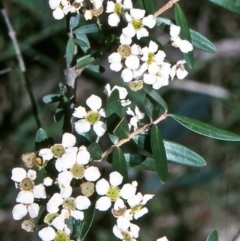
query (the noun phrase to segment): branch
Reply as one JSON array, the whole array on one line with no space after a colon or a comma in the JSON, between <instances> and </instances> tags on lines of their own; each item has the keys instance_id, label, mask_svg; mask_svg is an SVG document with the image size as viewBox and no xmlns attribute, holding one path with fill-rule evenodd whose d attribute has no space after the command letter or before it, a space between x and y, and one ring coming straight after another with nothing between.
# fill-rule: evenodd
<instances>
[{"instance_id":1,"label":"branch","mask_svg":"<svg viewBox=\"0 0 240 241\"><path fill-rule=\"evenodd\" d=\"M166 11L173 6L173 4L177 3L177 2L181 0L170 0L169 2L162 7L157 11L154 13L154 18L155 18L161 14Z\"/></svg>"},{"instance_id":2,"label":"branch","mask_svg":"<svg viewBox=\"0 0 240 241\"><path fill-rule=\"evenodd\" d=\"M147 130L154 124L156 124L160 122L166 118L167 116L167 112L166 112L160 116L154 121L145 125L142 127L131 133L128 138L120 140L119 142L114 145L111 146L108 150L104 152L101 159L99 160L96 161L99 162L104 158L109 155L113 151L115 147L119 147L128 142L134 137L139 134Z\"/></svg>"},{"instance_id":3,"label":"branch","mask_svg":"<svg viewBox=\"0 0 240 241\"><path fill-rule=\"evenodd\" d=\"M18 42L16 36L15 32L12 26L7 13L3 6L3 5L0 1L0 9L7 27L9 36L13 44L16 55L20 69L25 81L26 88L28 92L32 106L32 111L35 118L36 123L39 129L40 126L41 128L41 124L40 121L38 117L38 111L31 85L31 84L26 74L26 69L25 65Z\"/></svg>"}]
</instances>

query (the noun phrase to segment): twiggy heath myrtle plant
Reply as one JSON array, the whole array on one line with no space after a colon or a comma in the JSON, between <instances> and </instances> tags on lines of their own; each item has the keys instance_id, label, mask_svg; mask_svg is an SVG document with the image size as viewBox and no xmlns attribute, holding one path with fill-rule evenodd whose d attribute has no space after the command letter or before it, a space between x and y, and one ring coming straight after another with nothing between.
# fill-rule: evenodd
<instances>
[{"instance_id":1,"label":"twiggy heath myrtle plant","mask_svg":"<svg viewBox=\"0 0 240 241\"><path fill-rule=\"evenodd\" d=\"M141 193L137 180L129 180L128 167L157 172L160 180L164 185L168 180L168 161L195 167L202 167L206 165L205 160L195 152L181 145L163 139L158 124L167 118L171 118L192 131L212 138L229 141L240 141L240 136L217 128L196 120L168 112L168 106L162 97L159 90L173 81L182 81L194 66L194 48L209 52L215 52L216 48L209 40L199 33L189 28L187 19L177 0L171 0L158 10L158 5L163 5L161 0L49 0L49 10L56 21L66 18L68 39L66 46L66 55L65 83L60 83L61 94L52 94L44 97L44 103L60 102L54 117L55 121L64 120L62 139L61 143L54 143L42 128L38 129L36 135L36 150L23 154L21 158L25 168L19 167L13 168L11 178L18 190L15 206L12 211L13 219L22 221L21 228L28 232L37 232L42 241L57 241L84 240L94 220L95 212L110 212L116 224L108 230L117 238L124 241L133 241L140 240L140 227L138 223L148 212L148 204L154 197L153 193ZM77 79L85 69L99 73L103 70L101 58L106 56L109 69L117 74L121 80L117 86L110 79L101 93L93 89L91 95L82 103L75 103L76 85ZM166 46L182 53L182 58L173 63L165 50ZM125 152L122 148L123 144L129 144L130 139L142 152L138 153ZM211 0L219 5L234 11L239 11L231 5L231 1ZM144 98L144 106L139 106L130 97L133 92ZM171 19L160 17L162 13L171 8L175 9ZM168 40L162 44L158 37L162 30L167 34ZM100 163L106 161L112 165L112 170L108 173ZM206 240L217 240L217 233L214 229ZM167 237L161 237L156 241L168 241ZM106 148L103 143L113 143Z\"/></svg>"}]
</instances>

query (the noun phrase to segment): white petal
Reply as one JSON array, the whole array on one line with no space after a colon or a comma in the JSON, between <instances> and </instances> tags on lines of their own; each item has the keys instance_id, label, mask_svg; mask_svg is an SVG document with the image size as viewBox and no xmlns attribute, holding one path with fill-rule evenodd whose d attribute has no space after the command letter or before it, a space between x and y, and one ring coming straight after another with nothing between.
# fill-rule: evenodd
<instances>
[{"instance_id":1,"label":"white petal","mask_svg":"<svg viewBox=\"0 0 240 241\"><path fill-rule=\"evenodd\" d=\"M77 155L77 163L80 164L85 165L89 163L90 159L90 154L87 150L86 148L82 148L81 150L81 146Z\"/></svg>"},{"instance_id":2,"label":"white petal","mask_svg":"<svg viewBox=\"0 0 240 241\"><path fill-rule=\"evenodd\" d=\"M171 23L170 30L170 35L173 37L178 36L180 34L180 30L181 30L180 26L179 26L172 24Z\"/></svg>"},{"instance_id":3,"label":"white petal","mask_svg":"<svg viewBox=\"0 0 240 241\"><path fill-rule=\"evenodd\" d=\"M143 197L141 204L144 205L155 196L153 195L147 194L146 193Z\"/></svg>"},{"instance_id":4,"label":"white petal","mask_svg":"<svg viewBox=\"0 0 240 241\"><path fill-rule=\"evenodd\" d=\"M113 89L113 90L117 89L119 92L119 98L121 99L125 99L128 93L127 89L123 87L118 86L114 86Z\"/></svg>"},{"instance_id":5,"label":"white petal","mask_svg":"<svg viewBox=\"0 0 240 241\"><path fill-rule=\"evenodd\" d=\"M130 225L130 221L125 218L122 216L120 216L117 220L117 225L119 229L124 231L128 230L128 229Z\"/></svg>"},{"instance_id":6,"label":"white petal","mask_svg":"<svg viewBox=\"0 0 240 241\"><path fill-rule=\"evenodd\" d=\"M41 149L38 154L38 155L42 157L43 161L48 161L52 159L53 158L53 154L51 150L47 148L43 148L45 149Z\"/></svg>"},{"instance_id":7,"label":"white petal","mask_svg":"<svg viewBox=\"0 0 240 241\"><path fill-rule=\"evenodd\" d=\"M59 193L55 193L50 199L48 202L49 203L54 203L59 206L60 205L63 203L63 200L60 194Z\"/></svg>"},{"instance_id":8,"label":"white petal","mask_svg":"<svg viewBox=\"0 0 240 241\"><path fill-rule=\"evenodd\" d=\"M85 179L89 181L93 181L93 182L97 180L101 175L101 174L98 168L94 166L91 166L89 167L85 170L84 175Z\"/></svg>"},{"instance_id":9,"label":"white petal","mask_svg":"<svg viewBox=\"0 0 240 241\"><path fill-rule=\"evenodd\" d=\"M179 49L182 51L180 52L187 53L193 50L193 46L192 45L189 41L185 40L181 40L181 42L179 46Z\"/></svg>"},{"instance_id":10,"label":"white petal","mask_svg":"<svg viewBox=\"0 0 240 241\"><path fill-rule=\"evenodd\" d=\"M72 194L72 187L70 186L65 186L61 188L60 193L63 198L69 198Z\"/></svg>"},{"instance_id":11,"label":"white petal","mask_svg":"<svg viewBox=\"0 0 240 241\"><path fill-rule=\"evenodd\" d=\"M38 204L34 203L30 204L28 207L28 211L31 218L36 218L38 216L40 208Z\"/></svg>"},{"instance_id":12,"label":"white petal","mask_svg":"<svg viewBox=\"0 0 240 241\"><path fill-rule=\"evenodd\" d=\"M61 230L61 231L63 230L65 226L65 222L64 217L60 216L58 216L52 221L51 225L57 229L57 230Z\"/></svg>"},{"instance_id":13,"label":"white petal","mask_svg":"<svg viewBox=\"0 0 240 241\"><path fill-rule=\"evenodd\" d=\"M123 234L122 236L121 230L116 226L118 225L114 225L113 230L114 235L118 238L120 239L124 239Z\"/></svg>"},{"instance_id":14,"label":"white petal","mask_svg":"<svg viewBox=\"0 0 240 241\"><path fill-rule=\"evenodd\" d=\"M134 217L136 220L141 217L147 213L148 213L148 209L145 207L143 208L139 211L134 214Z\"/></svg>"},{"instance_id":15,"label":"white petal","mask_svg":"<svg viewBox=\"0 0 240 241\"><path fill-rule=\"evenodd\" d=\"M60 4L61 0L49 0L49 5L51 9L56 9Z\"/></svg>"},{"instance_id":16,"label":"white petal","mask_svg":"<svg viewBox=\"0 0 240 241\"><path fill-rule=\"evenodd\" d=\"M87 20L91 20L93 18L93 14L92 10L86 10L84 14L84 18Z\"/></svg>"},{"instance_id":17,"label":"white petal","mask_svg":"<svg viewBox=\"0 0 240 241\"><path fill-rule=\"evenodd\" d=\"M132 38L124 34L121 34L120 37L120 43L123 45L130 45L132 42Z\"/></svg>"},{"instance_id":18,"label":"white petal","mask_svg":"<svg viewBox=\"0 0 240 241\"><path fill-rule=\"evenodd\" d=\"M99 180L96 184L96 192L100 195L106 195L110 187L110 185L108 181L105 179L103 178Z\"/></svg>"},{"instance_id":19,"label":"white petal","mask_svg":"<svg viewBox=\"0 0 240 241\"><path fill-rule=\"evenodd\" d=\"M56 234L55 230L51 227L48 227L44 228L38 232L39 237L44 241L50 241L54 240L54 239L56 235Z\"/></svg>"},{"instance_id":20,"label":"white petal","mask_svg":"<svg viewBox=\"0 0 240 241\"><path fill-rule=\"evenodd\" d=\"M139 29L136 33L137 37L137 39L141 39L140 38L149 36L149 32L145 29L147 28L143 28Z\"/></svg>"},{"instance_id":21,"label":"white petal","mask_svg":"<svg viewBox=\"0 0 240 241\"><path fill-rule=\"evenodd\" d=\"M146 17L142 19L144 20L142 20L144 25L150 28L153 28L155 26L156 22L155 17L154 19L153 15L149 15Z\"/></svg>"},{"instance_id":22,"label":"white petal","mask_svg":"<svg viewBox=\"0 0 240 241\"><path fill-rule=\"evenodd\" d=\"M53 181L50 177L46 177L45 179L44 177L43 184L46 186L51 186L53 182Z\"/></svg>"},{"instance_id":23,"label":"white petal","mask_svg":"<svg viewBox=\"0 0 240 241\"><path fill-rule=\"evenodd\" d=\"M101 98L93 94L86 100L86 103L91 110L98 110L100 109L102 105L102 101Z\"/></svg>"},{"instance_id":24,"label":"white petal","mask_svg":"<svg viewBox=\"0 0 240 241\"><path fill-rule=\"evenodd\" d=\"M30 204L34 202L34 197L33 192L27 191L20 191L18 194L17 199L16 197L16 202L18 202L24 204Z\"/></svg>"},{"instance_id":25,"label":"white petal","mask_svg":"<svg viewBox=\"0 0 240 241\"><path fill-rule=\"evenodd\" d=\"M149 44L149 51L153 53L155 53L157 51L158 47L158 45L154 42L151 40Z\"/></svg>"},{"instance_id":26,"label":"white petal","mask_svg":"<svg viewBox=\"0 0 240 241\"><path fill-rule=\"evenodd\" d=\"M182 69L178 68L176 72L177 78L180 79L184 79L188 74L188 72L184 69Z\"/></svg>"},{"instance_id":27,"label":"white petal","mask_svg":"<svg viewBox=\"0 0 240 241\"><path fill-rule=\"evenodd\" d=\"M122 78L124 82L130 82L133 78L133 74L132 70L128 69L124 69L121 74L121 78Z\"/></svg>"},{"instance_id":28,"label":"white petal","mask_svg":"<svg viewBox=\"0 0 240 241\"><path fill-rule=\"evenodd\" d=\"M142 199L142 197L138 195L136 195L131 198L127 200L128 203L131 208L136 206L140 204Z\"/></svg>"},{"instance_id":29,"label":"white petal","mask_svg":"<svg viewBox=\"0 0 240 241\"><path fill-rule=\"evenodd\" d=\"M143 18L145 14L145 10L139 9L130 9L130 13L132 17L138 19L142 19Z\"/></svg>"},{"instance_id":30,"label":"white petal","mask_svg":"<svg viewBox=\"0 0 240 241\"><path fill-rule=\"evenodd\" d=\"M77 158L77 155L74 153L64 153L60 159L61 159L61 163L62 167L61 166L62 171L66 171L66 170L71 168L76 162ZM75 147L77 151L77 149L79 148Z\"/></svg>"},{"instance_id":31,"label":"white petal","mask_svg":"<svg viewBox=\"0 0 240 241\"><path fill-rule=\"evenodd\" d=\"M119 172L115 171L116 172L112 172L110 175L110 176L109 180L111 185L113 186L117 186L121 184L123 179L123 177Z\"/></svg>"},{"instance_id":32,"label":"white petal","mask_svg":"<svg viewBox=\"0 0 240 241\"><path fill-rule=\"evenodd\" d=\"M132 0L124 0L123 5L124 3L124 8L127 9L125 8L129 9L133 7Z\"/></svg>"},{"instance_id":33,"label":"white petal","mask_svg":"<svg viewBox=\"0 0 240 241\"><path fill-rule=\"evenodd\" d=\"M62 19L64 17L64 13L62 9L61 8L57 8L52 12L54 13L52 13L54 18L58 20Z\"/></svg>"},{"instance_id":34,"label":"white petal","mask_svg":"<svg viewBox=\"0 0 240 241\"><path fill-rule=\"evenodd\" d=\"M120 17L115 13L113 13L109 15L108 20L108 24L113 27L119 26L118 25L120 21Z\"/></svg>"},{"instance_id":35,"label":"white petal","mask_svg":"<svg viewBox=\"0 0 240 241\"><path fill-rule=\"evenodd\" d=\"M132 24L128 23L127 27L123 28L122 30L122 34L129 38L133 38L134 37L136 32Z\"/></svg>"},{"instance_id":36,"label":"white petal","mask_svg":"<svg viewBox=\"0 0 240 241\"><path fill-rule=\"evenodd\" d=\"M167 240L166 236L163 237L156 240L157 241L168 241L168 238Z\"/></svg>"},{"instance_id":37,"label":"white petal","mask_svg":"<svg viewBox=\"0 0 240 241\"><path fill-rule=\"evenodd\" d=\"M129 106L126 111L127 114L133 116L135 116L135 114L130 108Z\"/></svg>"},{"instance_id":38,"label":"white petal","mask_svg":"<svg viewBox=\"0 0 240 241\"><path fill-rule=\"evenodd\" d=\"M131 184L124 184L124 186L122 188L120 192L122 198L126 199L126 200L134 196L136 192L136 187Z\"/></svg>"},{"instance_id":39,"label":"white petal","mask_svg":"<svg viewBox=\"0 0 240 241\"><path fill-rule=\"evenodd\" d=\"M77 220L83 220L84 218L84 212L76 210L72 211L71 212L71 216Z\"/></svg>"},{"instance_id":40,"label":"white petal","mask_svg":"<svg viewBox=\"0 0 240 241\"><path fill-rule=\"evenodd\" d=\"M74 117L79 118L84 118L85 117L87 113L85 108L81 106L80 106L76 108L75 109L75 110L73 114Z\"/></svg>"},{"instance_id":41,"label":"white petal","mask_svg":"<svg viewBox=\"0 0 240 241\"><path fill-rule=\"evenodd\" d=\"M120 63L122 58L120 54L116 52L112 53L110 56L109 54L108 61L111 63Z\"/></svg>"},{"instance_id":42,"label":"white petal","mask_svg":"<svg viewBox=\"0 0 240 241\"><path fill-rule=\"evenodd\" d=\"M31 180L35 180L37 176L37 174L35 170L30 169L29 171L28 169L27 176L27 177L31 179Z\"/></svg>"},{"instance_id":43,"label":"white petal","mask_svg":"<svg viewBox=\"0 0 240 241\"><path fill-rule=\"evenodd\" d=\"M104 93L109 97L111 93L111 89L110 84L107 84L104 88L103 94Z\"/></svg>"},{"instance_id":44,"label":"white petal","mask_svg":"<svg viewBox=\"0 0 240 241\"><path fill-rule=\"evenodd\" d=\"M138 238L139 234L139 232L140 228L136 225L131 223L130 225L130 229L131 233L134 238Z\"/></svg>"},{"instance_id":45,"label":"white petal","mask_svg":"<svg viewBox=\"0 0 240 241\"><path fill-rule=\"evenodd\" d=\"M115 201L114 206L114 210L116 210L121 209L125 207L125 205L122 199L120 198L119 198Z\"/></svg>"},{"instance_id":46,"label":"white petal","mask_svg":"<svg viewBox=\"0 0 240 241\"><path fill-rule=\"evenodd\" d=\"M58 181L59 185L67 186L71 184L70 183L73 178L73 176L71 172L69 171L65 171L58 174Z\"/></svg>"},{"instance_id":47,"label":"white petal","mask_svg":"<svg viewBox=\"0 0 240 241\"><path fill-rule=\"evenodd\" d=\"M35 198L40 198L45 199L47 197L45 188L43 184L38 184L40 185L35 185L33 189L33 193Z\"/></svg>"},{"instance_id":48,"label":"white petal","mask_svg":"<svg viewBox=\"0 0 240 241\"><path fill-rule=\"evenodd\" d=\"M151 85L155 83L156 81L156 76L154 75L148 74L144 74L143 79L144 83Z\"/></svg>"},{"instance_id":49,"label":"white petal","mask_svg":"<svg viewBox=\"0 0 240 241\"><path fill-rule=\"evenodd\" d=\"M126 67L132 70L134 70L138 69L138 68L140 64L139 58L138 57L134 55L131 55L127 57L125 61L125 65L128 66Z\"/></svg>"},{"instance_id":50,"label":"white petal","mask_svg":"<svg viewBox=\"0 0 240 241\"><path fill-rule=\"evenodd\" d=\"M88 132L91 128L91 124L87 121L84 119L80 120L75 123L75 129L78 134L80 134Z\"/></svg>"},{"instance_id":51,"label":"white petal","mask_svg":"<svg viewBox=\"0 0 240 241\"><path fill-rule=\"evenodd\" d=\"M16 205L15 205L12 211L13 219L16 220L20 220L25 216L27 215L28 211L26 206L22 204L18 204Z\"/></svg>"},{"instance_id":52,"label":"white petal","mask_svg":"<svg viewBox=\"0 0 240 241\"><path fill-rule=\"evenodd\" d=\"M105 123L101 121L97 121L93 126L93 130L95 131L96 135L100 137L104 135L107 129L107 127Z\"/></svg>"},{"instance_id":53,"label":"white petal","mask_svg":"<svg viewBox=\"0 0 240 241\"><path fill-rule=\"evenodd\" d=\"M96 209L101 210L99 211L104 211L108 210L111 206L111 202L110 198L109 198L105 196L103 197L101 197L97 200L96 205Z\"/></svg>"},{"instance_id":54,"label":"white petal","mask_svg":"<svg viewBox=\"0 0 240 241\"><path fill-rule=\"evenodd\" d=\"M115 8L115 5L113 1L108 1L107 3L106 12L109 13L113 12Z\"/></svg>"},{"instance_id":55,"label":"white petal","mask_svg":"<svg viewBox=\"0 0 240 241\"><path fill-rule=\"evenodd\" d=\"M11 179L16 182L21 182L25 177L26 179L27 174L26 170L22 168L13 168L12 170L12 174Z\"/></svg>"},{"instance_id":56,"label":"white petal","mask_svg":"<svg viewBox=\"0 0 240 241\"><path fill-rule=\"evenodd\" d=\"M157 64L161 64L166 56L165 52L161 50L159 50L155 56L155 61Z\"/></svg>"},{"instance_id":57,"label":"white petal","mask_svg":"<svg viewBox=\"0 0 240 241\"><path fill-rule=\"evenodd\" d=\"M80 210L83 210L88 209L91 204L91 203L88 197L84 196L80 196L82 195L78 196L75 200L76 208Z\"/></svg>"},{"instance_id":58,"label":"white petal","mask_svg":"<svg viewBox=\"0 0 240 241\"><path fill-rule=\"evenodd\" d=\"M73 134L69 133L64 133L62 137L62 145L65 147L73 147L76 143L76 138Z\"/></svg>"},{"instance_id":59,"label":"white petal","mask_svg":"<svg viewBox=\"0 0 240 241\"><path fill-rule=\"evenodd\" d=\"M120 63L111 63L110 65L110 69L113 71L118 72L123 68L122 63L118 62Z\"/></svg>"}]
</instances>

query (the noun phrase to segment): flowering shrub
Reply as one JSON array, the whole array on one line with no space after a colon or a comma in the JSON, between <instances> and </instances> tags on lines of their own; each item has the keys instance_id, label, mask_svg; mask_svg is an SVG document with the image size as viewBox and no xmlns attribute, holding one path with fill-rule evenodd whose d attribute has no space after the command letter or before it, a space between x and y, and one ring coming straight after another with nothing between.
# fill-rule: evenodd
<instances>
[{"instance_id":1,"label":"flowering shrub","mask_svg":"<svg viewBox=\"0 0 240 241\"><path fill-rule=\"evenodd\" d=\"M188 74L188 68L192 69L194 64L193 51L194 47L209 52L216 52L215 46L201 34L189 29L186 17L177 0L173 0L157 11L157 0L151 0L122 0L107 1L99 0L49 0L49 5L56 20L66 18L69 30L69 37L66 47L66 84L61 86L62 95L52 94L44 97L45 103L60 102L55 115L56 122L64 117L62 143L53 143L42 128L38 129L36 136L36 151L22 154L22 160L27 169L17 167L12 170L12 179L19 190L12 213L15 220L22 220L22 228L28 232L33 232L38 224L38 235L44 241L83 240L90 228L94 218L95 210L111 212L116 221L111 231L117 238L126 241L140 240L137 220L148 213L147 203L153 198L155 194L143 194L138 191L138 181L128 179L128 167L156 171L162 184L168 181L168 160L179 164L200 167L206 165L205 160L196 153L178 144L162 139L158 123L170 117L189 129L202 135L222 140L240 141L240 136L189 118L169 113L167 105L157 90L173 81L182 81ZM119 86L108 83L103 91L107 98L102 99L93 92L82 105L77 106L75 102L76 80L84 69L99 73L101 69L99 59L103 56L108 56L109 69L118 73L122 80ZM183 53L183 58L174 63L170 62L164 49L167 45ZM121 146L131 140L143 150L142 154L125 153ZM163 44L152 33L157 27L169 34L168 42ZM128 97L129 92L136 92L144 98L144 110ZM174 5L175 20L166 19L158 16ZM98 163L105 160L112 164L113 171L107 175ZM101 143L109 139L113 143L103 152ZM217 240L217 234L215 230L209 235L208 240ZM218 1L217 3L232 10L231 4L225 6L226 1ZM97 46L93 46L90 35L97 41ZM166 236L156 241L167 241Z\"/></svg>"}]
</instances>

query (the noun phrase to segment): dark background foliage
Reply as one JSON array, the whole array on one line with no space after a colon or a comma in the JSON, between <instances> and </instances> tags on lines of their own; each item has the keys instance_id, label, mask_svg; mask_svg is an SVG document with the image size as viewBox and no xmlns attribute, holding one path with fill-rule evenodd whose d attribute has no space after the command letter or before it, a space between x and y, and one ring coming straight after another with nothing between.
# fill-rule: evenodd
<instances>
[{"instance_id":1,"label":"dark background foliage","mask_svg":"<svg viewBox=\"0 0 240 241\"><path fill-rule=\"evenodd\" d=\"M137 222L141 227L141 240L153 240L166 235L172 241L205 240L209 232L214 228L219 232L219 241L232 240L240 228L240 184L239 180L240 162L239 143L233 143L214 140L190 132L173 121L167 119L161 126L164 138L181 143L199 153L208 162L206 167L197 169L169 163L170 177L166 185L161 185L156 174L151 172L138 172L130 169L130 177L139 179L139 188L145 193L155 193L156 197L148 203L149 214ZM211 54L195 51L195 67L184 81L174 81L169 86L161 89L162 96L169 105L170 112L184 115L204 121L224 129L240 134L240 114L239 110L240 96L240 16L223 9L207 1L197 1L185 0L180 3L188 19L190 27L201 33L214 42L218 50L216 54ZM34 150L34 139L37 127L31 111L31 105L25 84L20 75L14 51L1 15L0 20L0 173L0 240L6 241L31 240L38 240L37 234L28 234L20 228L20 221L16 222L12 219L11 212L17 193L13 183L10 179L12 167L22 166L20 157L22 153ZM5 0L4 4L15 29L27 68L27 74L31 82L33 91L38 105L40 119L46 132L56 140L60 141L62 131L62 122L53 123L53 114L57 105L46 105L41 101L44 95L58 92L58 81L64 82L63 70L65 66L64 52L67 39L64 20L58 21L53 19L47 0ZM103 95L101 89L110 80L113 84L122 83L108 68L106 58L101 60L106 69L105 74L89 76L86 72L78 81L77 103L82 105L93 90L96 94ZM87 240L107 241L114 239L111 231L114 221L109 215L100 213L97 217ZM166 51L171 60L177 60L182 57L170 48ZM168 41L168 36L162 32L158 32L159 40L164 43ZM162 16L173 18L173 9ZM141 97L132 96L136 101L141 102ZM163 5L167 1L159 1L159 5Z\"/></svg>"}]
</instances>

